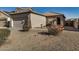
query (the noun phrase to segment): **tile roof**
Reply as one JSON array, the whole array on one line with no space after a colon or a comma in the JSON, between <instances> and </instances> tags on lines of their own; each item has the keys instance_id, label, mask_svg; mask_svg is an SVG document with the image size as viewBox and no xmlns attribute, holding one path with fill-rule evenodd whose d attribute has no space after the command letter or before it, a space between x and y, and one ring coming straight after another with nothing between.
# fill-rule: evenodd
<instances>
[{"instance_id":1,"label":"tile roof","mask_svg":"<svg viewBox=\"0 0 79 59\"><path fill-rule=\"evenodd\" d=\"M43 15L48 16L55 16L60 15L64 15L64 14L53 12L46 12L48 13L44 13Z\"/></svg>"}]
</instances>

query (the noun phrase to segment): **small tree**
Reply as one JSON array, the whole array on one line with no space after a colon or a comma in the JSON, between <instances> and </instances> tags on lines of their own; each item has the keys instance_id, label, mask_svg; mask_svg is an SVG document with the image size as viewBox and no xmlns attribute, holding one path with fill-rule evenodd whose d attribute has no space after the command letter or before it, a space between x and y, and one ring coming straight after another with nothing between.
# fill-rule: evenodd
<instances>
[{"instance_id":1,"label":"small tree","mask_svg":"<svg viewBox=\"0 0 79 59\"><path fill-rule=\"evenodd\" d=\"M28 21L29 20L22 20L22 23L20 24L23 24L23 30L25 31L29 31L30 27Z\"/></svg>"},{"instance_id":2,"label":"small tree","mask_svg":"<svg viewBox=\"0 0 79 59\"><path fill-rule=\"evenodd\" d=\"M29 31L30 27L28 25L24 24L23 27L24 32L25 31Z\"/></svg>"}]
</instances>

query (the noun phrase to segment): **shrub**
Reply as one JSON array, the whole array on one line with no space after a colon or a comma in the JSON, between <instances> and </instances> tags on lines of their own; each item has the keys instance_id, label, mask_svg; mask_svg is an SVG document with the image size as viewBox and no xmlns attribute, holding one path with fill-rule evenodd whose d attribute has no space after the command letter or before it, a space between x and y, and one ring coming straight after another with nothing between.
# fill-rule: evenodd
<instances>
[{"instance_id":1,"label":"shrub","mask_svg":"<svg viewBox=\"0 0 79 59\"><path fill-rule=\"evenodd\" d=\"M58 35L62 30L63 32L63 28L64 29L62 25L56 25L52 24L54 25L49 24L48 26L47 24L48 33L54 35Z\"/></svg>"},{"instance_id":2,"label":"shrub","mask_svg":"<svg viewBox=\"0 0 79 59\"><path fill-rule=\"evenodd\" d=\"M5 42L5 41L8 37L10 34L10 30L8 29L0 29L0 45Z\"/></svg>"}]
</instances>

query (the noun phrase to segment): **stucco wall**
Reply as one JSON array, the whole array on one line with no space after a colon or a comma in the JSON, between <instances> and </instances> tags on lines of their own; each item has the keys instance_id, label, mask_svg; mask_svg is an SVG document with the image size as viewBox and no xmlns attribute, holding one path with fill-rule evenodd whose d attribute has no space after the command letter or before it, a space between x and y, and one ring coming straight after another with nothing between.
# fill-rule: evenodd
<instances>
[{"instance_id":1,"label":"stucco wall","mask_svg":"<svg viewBox=\"0 0 79 59\"><path fill-rule=\"evenodd\" d=\"M31 18L30 16L31 20L31 24L32 28L37 27L41 27L41 23L43 27L44 26L46 25L46 17L32 13L30 14Z\"/></svg>"}]
</instances>

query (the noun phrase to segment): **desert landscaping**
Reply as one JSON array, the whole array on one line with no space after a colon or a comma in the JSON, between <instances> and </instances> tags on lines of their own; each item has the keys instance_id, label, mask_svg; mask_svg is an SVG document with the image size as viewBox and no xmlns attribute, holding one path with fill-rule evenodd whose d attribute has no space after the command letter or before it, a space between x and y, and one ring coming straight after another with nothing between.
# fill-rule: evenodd
<instances>
[{"instance_id":1,"label":"desert landscaping","mask_svg":"<svg viewBox=\"0 0 79 59\"><path fill-rule=\"evenodd\" d=\"M71 51L75 50L75 51L79 50L79 38L78 40L79 36L79 32L77 31L71 31L65 30L58 35L56 36L47 34L47 29L41 29L43 30L39 29L31 29L30 31L26 32L20 31L16 29L15 31L15 29L11 29L11 35L10 35L8 40L6 40L6 42L2 45L0 46L0 50L3 51Z\"/></svg>"}]
</instances>

